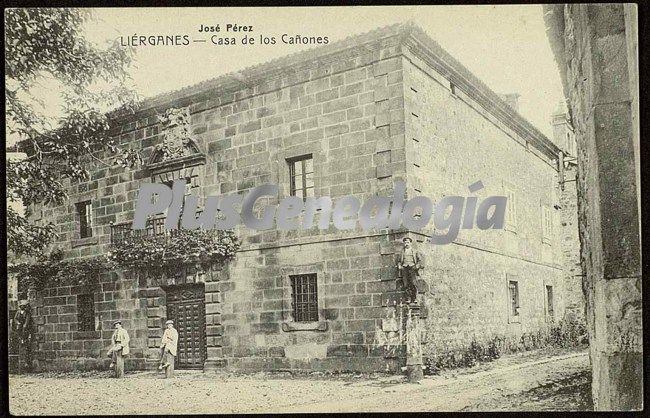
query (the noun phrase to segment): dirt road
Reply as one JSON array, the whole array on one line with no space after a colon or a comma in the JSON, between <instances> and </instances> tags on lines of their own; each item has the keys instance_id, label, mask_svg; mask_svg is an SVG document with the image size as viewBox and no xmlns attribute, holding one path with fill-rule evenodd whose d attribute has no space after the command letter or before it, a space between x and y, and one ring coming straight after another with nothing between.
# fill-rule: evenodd
<instances>
[{"instance_id":1,"label":"dirt road","mask_svg":"<svg viewBox=\"0 0 650 418\"><path fill-rule=\"evenodd\" d=\"M402 376L374 376L348 375L340 376L273 374L265 373L246 375L178 371L176 378L167 380L155 372L132 373L120 380L106 378L109 372L66 375L11 376L9 384L10 410L15 415L68 414L171 414L216 413L411 411L546 410L550 409L577 410L590 409L589 390L589 360L586 352L575 352L552 357L531 354L500 359L485 366L427 377L419 384L406 384Z\"/></svg>"}]
</instances>

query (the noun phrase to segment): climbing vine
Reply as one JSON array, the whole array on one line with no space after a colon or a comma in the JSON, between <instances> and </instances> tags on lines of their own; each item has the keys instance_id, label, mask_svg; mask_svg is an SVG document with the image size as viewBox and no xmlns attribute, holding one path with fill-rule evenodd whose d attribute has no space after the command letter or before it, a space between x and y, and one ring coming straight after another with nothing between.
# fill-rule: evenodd
<instances>
[{"instance_id":1,"label":"climbing vine","mask_svg":"<svg viewBox=\"0 0 650 418\"><path fill-rule=\"evenodd\" d=\"M15 265L9 266L9 272L15 275L18 280L19 286L25 289L34 289L39 290L48 287L84 285L96 283L100 274L110 269L111 265L110 261L104 256L100 256L78 259L70 259L64 260L62 251L57 249L47 254L41 254L35 261L19 263Z\"/></svg>"},{"instance_id":2,"label":"climbing vine","mask_svg":"<svg viewBox=\"0 0 650 418\"><path fill-rule=\"evenodd\" d=\"M123 268L130 269L167 270L172 269L176 266L189 264L214 265L221 265L233 258L240 246L239 241L233 231L201 230L186 230L180 229L165 235L128 236L112 245L107 257L110 261Z\"/></svg>"}]
</instances>

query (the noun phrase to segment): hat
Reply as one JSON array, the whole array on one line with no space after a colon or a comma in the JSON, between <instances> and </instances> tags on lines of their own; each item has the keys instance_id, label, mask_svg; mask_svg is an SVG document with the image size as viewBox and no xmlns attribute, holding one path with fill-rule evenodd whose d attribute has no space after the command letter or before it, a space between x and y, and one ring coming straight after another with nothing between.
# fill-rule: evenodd
<instances>
[{"instance_id":1,"label":"hat","mask_svg":"<svg viewBox=\"0 0 650 418\"><path fill-rule=\"evenodd\" d=\"M402 240L402 242L406 242L408 240L409 242L413 242L412 238L408 237L404 237Z\"/></svg>"},{"instance_id":2,"label":"hat","mask_svg":"<svg viewBox=\"0 0 650 418\"><path fill-rule=\"evenodd\" d=\"M173 320L167 320L165 323L165 325L172 324L173 326Z\"/></svg>"},{"instance_id":3,"label":"hat","mask_svg":"<svg viewBox=\"0 0 650 418\"><path fill-rule=\"evenodd\" d=\"M122 324L122 321L120 320L116 320L112 323L114 324L112 325L119 324L117 323Z\"/></svg>"},{"instance_id":4,"label":"hat","mask_svg":"<svg viewBox=\"0 0 650 418\"><path fill-rule=\"evenodd\" d=\"M27 300L23 300L19 301L19 307L26 306L29 304Z\"/></svg>"}]
</instances>

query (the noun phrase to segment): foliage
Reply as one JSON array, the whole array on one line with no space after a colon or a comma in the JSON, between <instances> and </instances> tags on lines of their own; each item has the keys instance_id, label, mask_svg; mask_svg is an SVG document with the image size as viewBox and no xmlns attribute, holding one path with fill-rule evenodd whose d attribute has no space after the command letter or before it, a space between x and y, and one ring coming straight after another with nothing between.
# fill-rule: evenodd
<instances>
[{"instance_id":1,"label":"foliage","mask_svg":"<svg viewBox=\"0 0 650 418\"><path fill-rule=\"evenodd\" d=\"M83 163L91 159L107 164L94 154L107 149L118 156L117 163L127 166L140 162L140 157L133 151L120 151L114 141L108 137L109 117L103 110L118 107L124 110L132 110L136 95L125 86L128 79L126 68L131 64L133 51L122 46L116 41L102 49L83 37L83 28L92 18L90 9L58 8L15 8L5 10L5 59L6 113L8 137L18 139L19 149L27 154L28 158L21 160L7 159L6 179L9 202L21 202L26 206L37 203L59 204L67 197L62 182L64 178L83 180L88 178L88 172ZM7 231L9 250L18 255L38 255L55 237L54 226L32 225L10 205L7 216ZM47 81L50 86L61 85L62 115L55 121L38 108L45 106L36 96L41 81Z\"/></svg>"},{"instance_id":2,"label":"foliage","mask_svg":"<svg viewBox=\"0 0 650 418\"><path fill-rule=\"evenodd\" d=\"M424 362L427 367L427 374L435 374L444 369L471 367L479 363L490 362L506 354L548 347L559 347L566 348L583 346L586 342L586 326L583 321L575 320L571 321L562 320L547 328L534 332L524 333L517 337L501 335L496 335L480 341L476 339L472 340L469 345L457 347L430 347L430 354L424 356Z\"/></svg>"},{"instance_id":3,"label":"foliage","mask_svg":"<svg viewBox=\"0 0 650 418\"><path fill-rule=\"evenodd\" d=\"M54 250L50 254L39 256L36 261L20 263L10 267L10 272L16 275L20 285L23 289L33 288L38 290L48 287L53 287L65 285L82 285L95 283L101 273L110 268L110 264L106 257L101 256L89 258L64 260L62 251L58 250Z\"/></svg>"},{"instance_id":4,"label":"foliage","mask_svg":"<svg viewBox=\"0 0 650 418\"><path fill-rule=\"evenodd\" d=\"M189 264L222 264L233 258L240 245L238 240L233 231L201 230L192 230L178 229L169 234L163 235L129 236L111 245L111 249L108 255L109 260L124 268L134 269L145 268L149 270L166 270L177 266Z\"/></svg>"}]
</instances>

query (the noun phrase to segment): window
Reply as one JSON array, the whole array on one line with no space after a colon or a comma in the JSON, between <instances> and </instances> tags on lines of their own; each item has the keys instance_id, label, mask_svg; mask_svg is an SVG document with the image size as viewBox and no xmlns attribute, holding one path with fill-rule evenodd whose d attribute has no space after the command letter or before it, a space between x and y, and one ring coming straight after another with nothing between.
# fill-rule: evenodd
<instances>
[{"instance_id":1,"label":"window","mask_svg":"<svg viewBox=\"0 0 650 418\"><path fill-rule=\"evenodd\" d=\"M192 190L199 188L198 181L198 175L194 175L192 176L184 178L185 182L185 189L184 193L183 202L185 202L186 197L192 194ZM176 180L167 180L162 183L171 189L173 188L173 182ZM178 227L180 228L184 206L184 203L179 214ZM201 211L198 208L197 213Z\"/></svg>"},{"instance_id":2,"label":"window","mask_svg":"<svg viewBox=\"0 0 650 418\"><path fill-rule=\"evenodd\" d=\"M572 134L571 136L571 132L567 132L566 135L566 150L568 154L575 157L576 155L576 143Z\"/></svg>"},{"instance_id":3,"label":"window","mask_svg":"<svg viewBox=\"0 0 650 418\"><path fill-rule=\"evenodd\" d=\"M549 206L544 205L542 208L542 240L547 243L550 243L551 238L552 234L552 213Z\"/></svg>"},{"instance_id":4,"label":"window","mask_svg":"<svg viewBox=\"0 0 650 418\"><path fill-rule=\"evenodd\" d=\"M553 322L554 316L553 293L553 287L549 285L546 286L546 304L547 320L551 322Z\"/></svg>"},{"instance_id":5,"label":"window","mask_svg":"<svg viewBox=\"0 0 650 418\"><path fill-rule=\"evenodd\" d=\"M302 197L304 201L307 197L313 196L314 181L313 180L313 161L311 153L310 155L295 158L287 160L290 171L290 196Z\"/></svg>"},{"instance_id":6,"label":"window","mask_svg":"<svg viewBox=\"0 0 650 418\"><path fill-rule=\"evenodd\" d=\"M506 213L505 216L505 229L516 232L517 207L516 196L513 190L508 187L504 187L504 193L507 199Z\"/></svg>"},{"instance_id":7,"label":"window","mask_svg":"<svg viewBox=\"0 0 650 418\"><path fill-rule=\"evenodd\" d=\"M190 195L192 190L198 187L198 177L199 176L195 175L193 176L184 178L185 182L185 188L184 197L186 197ZM172 189L174 180L169 180L162 183L166 185L166 186Z\"/></svg>"},{"instance_id":8,"label":"window","mask_svg":"<svg viewBox=\"0 0 650 418\"><path fill-rule=\"evenodd\" d=\"M78 214L80 222L80 238L87 238L92 237L92 218L91 214L92 212L92 208L91 201L84 201L76 204Z\"/></svg>"},{"instance_id":9,"label":"window","mask_svg":"<svg viewBox=\"0 0 650 418\"><path fill-rule=\"evenodd\" d=\"M296 275L290 276L292 289L292 298L293 318L295 322L307 322L318 321L318 309L317 278L317 274L307 274L303 275Z\"/></svg>"},{"instance_id":10,"label":"window","mask_svg":"<svg viewBox=\"0 0 650 418\"><path fill-rule=\"evenodd\" d=\"M93 294L81 294L77 296L77 311L78 319L77 317L78 327L78 331L95 331L95 319L94 298Z\"/></svg>"},{"instance_id":11,"label":"window","mask_svg":"<svg viewBox=\"0 0 650 418\"><path fill-rule=\"evenodd\" d=\"M519 300L518 282L513 280L508 280L509 300L509 312L510 322L519 322L520 311Z\"/></svg>"}]
</instances>

